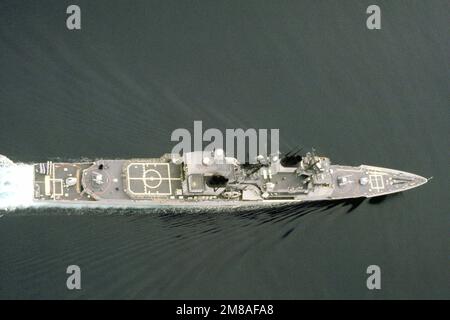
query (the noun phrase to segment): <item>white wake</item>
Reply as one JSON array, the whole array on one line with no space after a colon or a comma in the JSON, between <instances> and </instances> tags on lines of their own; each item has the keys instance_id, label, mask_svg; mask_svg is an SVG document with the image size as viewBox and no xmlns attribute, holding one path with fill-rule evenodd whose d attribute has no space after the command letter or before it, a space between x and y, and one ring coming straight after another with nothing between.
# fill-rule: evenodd
<instances>
[{"instance_id":1,"label":"white wake","mask_svg":"<svg viewBox=\"0 0 450 320\"><path fill-rule=\"evenodd\" d=\"M34 169L32 165L24 164L14 164L7 158L0 155L0 210L5 210L26 207L33 205L33 194L34 190L33 185L33 171Z\"/></svg>"}]
</instances>

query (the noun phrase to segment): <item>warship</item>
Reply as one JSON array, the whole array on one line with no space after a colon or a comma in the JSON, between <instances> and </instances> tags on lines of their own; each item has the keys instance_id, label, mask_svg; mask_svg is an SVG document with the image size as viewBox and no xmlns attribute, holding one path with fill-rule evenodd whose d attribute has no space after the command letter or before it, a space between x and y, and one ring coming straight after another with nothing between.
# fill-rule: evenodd
<instances>
[{"instance_id":1,"label":"warship","mask_svg":"<svg viewBox=\"0 0 450 320\"><path fill-rule=\"evenodd\" d=\"M239 163L237 159L226 156L222 148L211 151L196 151L183 154L165 154L158 158L108 160L104 159L84 162L46 162L32 164L32 203L50 206L74 206L116 207L203 206L217 207L226 206L259 205L282 203L346 199L363 197L368 198L396 193L417 187L427 182L427 178L402 171L366 165L350 166L331 164L329 157L317 156L314 150L302 156L297 153L288 153L283 156L279 153L266 156L259 155L253 163ZM0 167L10 167L16 165L4 156L0 156Z\"/></svg>"}]
</instances>

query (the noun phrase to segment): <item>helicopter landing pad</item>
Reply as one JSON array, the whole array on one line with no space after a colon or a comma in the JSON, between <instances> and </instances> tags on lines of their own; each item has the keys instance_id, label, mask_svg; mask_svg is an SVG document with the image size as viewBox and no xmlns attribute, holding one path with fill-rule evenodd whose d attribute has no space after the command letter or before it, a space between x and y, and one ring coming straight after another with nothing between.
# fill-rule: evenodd
<instances>
[{"instance_id":1,"label":"helicopter landing pad","mask_svg":"<svg viewBox=\"0 0 450 320\"><path fill-rule=\"evenodd\" d=\"M126 180L130 196L139 198L143 197L166 196L170 196L175 194L176 190L181 188L180 170L180 166L170 163L137 162L132 162L126 165Z\"/></svg>"}]
</instances>

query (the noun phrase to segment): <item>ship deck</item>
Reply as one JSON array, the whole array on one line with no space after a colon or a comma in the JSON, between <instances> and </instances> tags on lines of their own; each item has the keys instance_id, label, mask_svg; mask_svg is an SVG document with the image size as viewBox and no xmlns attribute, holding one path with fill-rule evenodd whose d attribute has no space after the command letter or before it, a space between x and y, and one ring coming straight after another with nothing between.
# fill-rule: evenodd
<instances>
[{"instance_id":1,"label":"ship deck","mask_svg":"<svg viewBox=\"0 0 450 320\"><path fill-rule=\"evenodd\" d=\"M181 173L181 165L177 165L170 162L161 162L160 159L146 159L142 160L132 160L128 161L124 164L123 169L125 180L126 192L131 199L143 199L180 196L182 195Z\"/></svg>"},{"instance_id":2,"label":"ship deck","mask_svg":"<svg viewBox=\"0 0 450 320\"><path fill-rule=\"evenodd\" d=\"M44 163L39 163L34 165L34 198L38 200L71 200L75 201L82 200L90 200L87 196L81 193L82 189L81 182L81 173L92 165L92 163L54 163L50 162ZM66 179L70 177L77 179L77 183L71 187L66 184Z\"/></svg>"},{"instance_id":3,"label":"ship deck","mask_svg":"<svg viewBox=\"0 0 450 320\"><path fill-rule=\"evenodd\" d=\"M159 158L154 159L116 160L100 160L88 163L39 163L34 165L34 199L39 200L64 200L71 201L110 200L145 200L170 198L174 199L178 196L182 196L182 166ZM70 184L70 179L76 180L76 184Z\"/></svg>"}]
</instances>

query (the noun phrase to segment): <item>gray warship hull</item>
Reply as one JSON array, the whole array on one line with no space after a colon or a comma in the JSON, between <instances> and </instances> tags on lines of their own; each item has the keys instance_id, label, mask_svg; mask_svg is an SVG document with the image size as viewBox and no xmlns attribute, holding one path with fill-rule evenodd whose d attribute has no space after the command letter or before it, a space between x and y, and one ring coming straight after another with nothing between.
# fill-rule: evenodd
<instances>
[{"instance_id":1,"label":"gray warship hull","mask_svg":"<svg viewBox=\"0 0 450 320\"><path fill-rule=\"evenodd\" d=\"M428 179L411 173L379 167L363 165L356 167L331 164L329 158L317 156L313 153L308 153L296 163L287 165L278 154L258 158L255 164L239 164L236 159L225 156L222 149L208 152L191 152L182 156L175 154L166 154L159 158L153 158L122 160L98 160L90 162L57 163L53 162L37 163L33 165L34 186L33 201L35 205L66 207L134 207L138 208L159 207L206 207L213 208L270 205L315 201L348 199L361 197L370 198L405 191L426 183Z\"/></svg>"}]
</instances>

